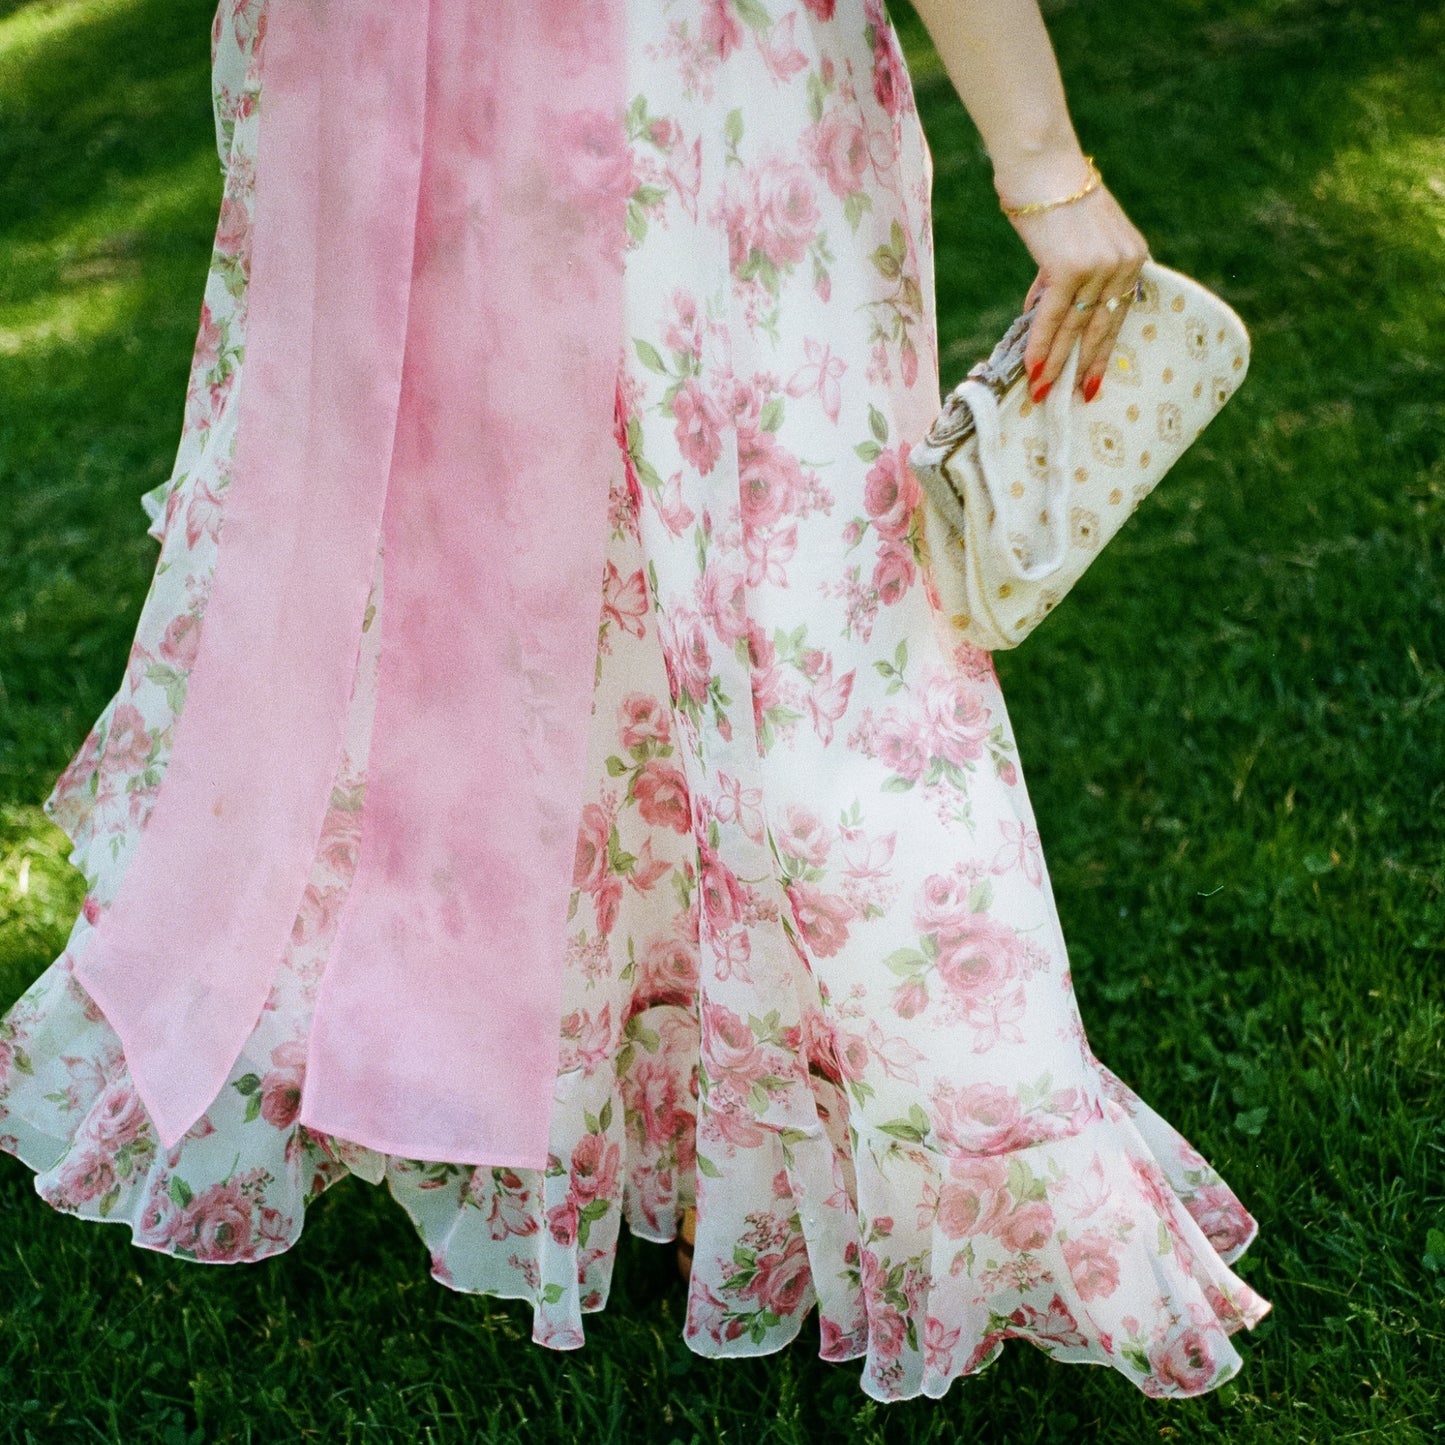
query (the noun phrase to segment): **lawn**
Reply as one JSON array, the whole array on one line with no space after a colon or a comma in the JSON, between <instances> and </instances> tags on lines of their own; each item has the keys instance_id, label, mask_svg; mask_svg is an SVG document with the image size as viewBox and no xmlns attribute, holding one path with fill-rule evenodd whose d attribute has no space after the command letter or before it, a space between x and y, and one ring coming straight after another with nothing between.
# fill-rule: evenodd
<instances>
[{"instance_id":1,"label":"lawn","mask_svg":"<svg viewBox=\"0 0 1445 1445\"><path fill-rule=\"evenodd\" d=\"M1183 1445L1445 1440L1445 542L1445 143L1440 122L1445 8L1415 0L1076 0L1047 7L1080 135L1161 261L1200 277L1242 313L1256 343L1247 384L1034 639L998 658L1094 1050L1210 1158L1262 1224L1238 1272L1275 1304L1272 1317L1237 1341L1246 1363L1236 1380L1198 1401L1151 1402L1111 1371L1057 1365L1020 1343L941 1401L879 1407L858 1390L858 1367L821 1364L815 1324L783 1354L724 1364L693 1357L681 1341L682 1292L668 1251L624 1237L608 1310L589 1318L587 1348L567 1355L530 1346L528 1306L454 1294L432 1282L411 1224L382 1191L349 1178L320 1198L294 1251L258 1266L207 1268L131 1247L127 1232L65 1218L36 1199L28 1169L0 1154L0 1438L32 1441L541 1440L704 1442L1179 1442ZM157 554L138 497L169 474L219 192L207 88L210 0L0 0L0 1008L62 949L83 889L39 803L115 689ZM944 382L951 385L1012 316L1033 272L996 208L979 142L913 14L894 5L932 149Z\"/></svg>"}]
</instances>

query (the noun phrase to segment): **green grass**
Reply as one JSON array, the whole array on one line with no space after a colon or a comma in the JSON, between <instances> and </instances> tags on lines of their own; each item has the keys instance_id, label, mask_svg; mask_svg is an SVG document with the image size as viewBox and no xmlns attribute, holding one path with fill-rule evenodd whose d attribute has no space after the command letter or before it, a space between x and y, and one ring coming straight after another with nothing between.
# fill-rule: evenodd
<instances>
[{"instance_id":1,"label":"green grass","mask_svg":"<svg viewBox=\"0 0 1445 1445\"><path fill-rule=\"evenodd\" d=\"M1080 135L1160 259L1213 285L1244 315L1256 344L1248 383L1034 639L998 662L1049 861L1085 1020L1095 1051L1211 1158L1261 1221L1261 1237L1237 1268L1276 1308L1240 1345L1247 1362L1238 1380L1200 1401L1147 1401L1111 1371L1059 1366L1019 1344L940 1403L875 1406L857 1388L858 1367L819 1363L815 1326L782 1355L721 1364L694 1358L681 1342L681 1295L667 1251L623 1237L611 1302L574 1355L531 1347L527 1307L454 1294L431 1282L412 1226L382 1191L348 1179L317 1201L293 1252L249 1268L205 1268L132 1248L127 1233L59 1216L35 1198L25 1166L0 1158L0 1430L15 1440L440 1440L759 1441L1264 1442L1445 1441L1445 1241L1445 1089L1445 721L1445 342L1445 148L1438 116L1445 14L1420 0L1080 0L1048 10ZM208 0L0 1L0 999L13 999L62 947L82 889L38 803L116 687L156 555L137 497L169 473L218 195L207 85ZM944 382L950 385L1014 313L1032 267L995 208L980 146L913 15L897 6L933 154Z\"/></svg>"}]
</instances>

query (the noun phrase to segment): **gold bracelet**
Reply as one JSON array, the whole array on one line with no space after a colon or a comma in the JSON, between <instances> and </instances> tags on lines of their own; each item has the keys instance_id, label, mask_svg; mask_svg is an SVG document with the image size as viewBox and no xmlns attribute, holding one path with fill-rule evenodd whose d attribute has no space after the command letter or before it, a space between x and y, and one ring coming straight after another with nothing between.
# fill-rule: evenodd
<instances>
[{"instance_id":1,"label":"gold bracelet","mask_svg":"<svg viewBox=\"0 0 1445 1445\"><path fill-rule=\"evenodd\" d=\"M1102 182L1102 178L1094 163L1094 157L1085 157L1089 170L1089 177L1083 188L1068 196L1058 199L1029 203L1017 207L1001 206L1004 214L1009 217L1015 217L1043 212L1078 201L1096 189Z\"/></svg>"}]
</instances>

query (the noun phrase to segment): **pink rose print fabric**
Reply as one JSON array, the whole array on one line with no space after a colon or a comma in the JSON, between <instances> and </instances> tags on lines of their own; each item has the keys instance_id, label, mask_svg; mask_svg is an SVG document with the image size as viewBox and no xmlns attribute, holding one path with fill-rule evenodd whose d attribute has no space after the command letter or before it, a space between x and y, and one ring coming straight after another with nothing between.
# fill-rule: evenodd
<instances>
[{"instance_id":1,"label":"pink rose print fabric","mask_svg":"<svg viewBox=\"0 0 1445 1445\"><path fill-rule=\"evenodd\" d=\"M58 1210L129 1224L135 1244L205 1262L257 1261L295 1243L309 1202L347 1171L391 1187L431 1252L431 1275L449 1288L531 1300L538 1344L581 1347L584 1315L605 1307L621 1223L646 1240L669 1241L685 1203L700 1211L684 1337L702 1355L737 1357L782 1349L817 1307L825 1359L861 1361L861 1388L880 1401L939 1395L1022 1338L1060 1361L1110 1365L1150 1396L1197 1396L1241 1369L1231 1336L1271 1308L1229 1269L1258 1226L1206 1159L1090 1052L1005 702L989 655L952 644L937 623L917 488L904 459L939 407L928 152L896 34L878 0L630 0L627 308L585 796L578 799L574 892L562 949L566 989L546 1169L480 1167L386 1155L298 1125L310 1016L360 836L385 584L380 554L331 809L284 964L232 1077L175 1148L161 1150L107 1022L71 971L116 890L163 779L223 523L243 346L265 0L222 0L213 31L215 119L226 184L173 477L142 497L161 556L120 688L45 801L88 885L67 949L0 1020L0 1144L35 1169L37 1192Z\"/></svg>"}]
</instances>

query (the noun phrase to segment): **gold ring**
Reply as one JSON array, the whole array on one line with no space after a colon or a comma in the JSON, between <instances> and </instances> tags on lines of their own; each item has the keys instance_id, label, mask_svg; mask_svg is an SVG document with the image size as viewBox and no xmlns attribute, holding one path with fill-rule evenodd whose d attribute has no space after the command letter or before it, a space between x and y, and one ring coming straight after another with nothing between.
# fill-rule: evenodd
<instances>
[{"instance_id":1,"label":"gold ring","mask_svg":"<svg viewBox=\"0 0 1445 1445\"><path fill-rule=\"evenodd\" d=\"M1123 303L1140 299L1141 282L1137 281L1127 291L1104 302L1106 310L1112 313Z\"/></svg>"}]
</instances>

